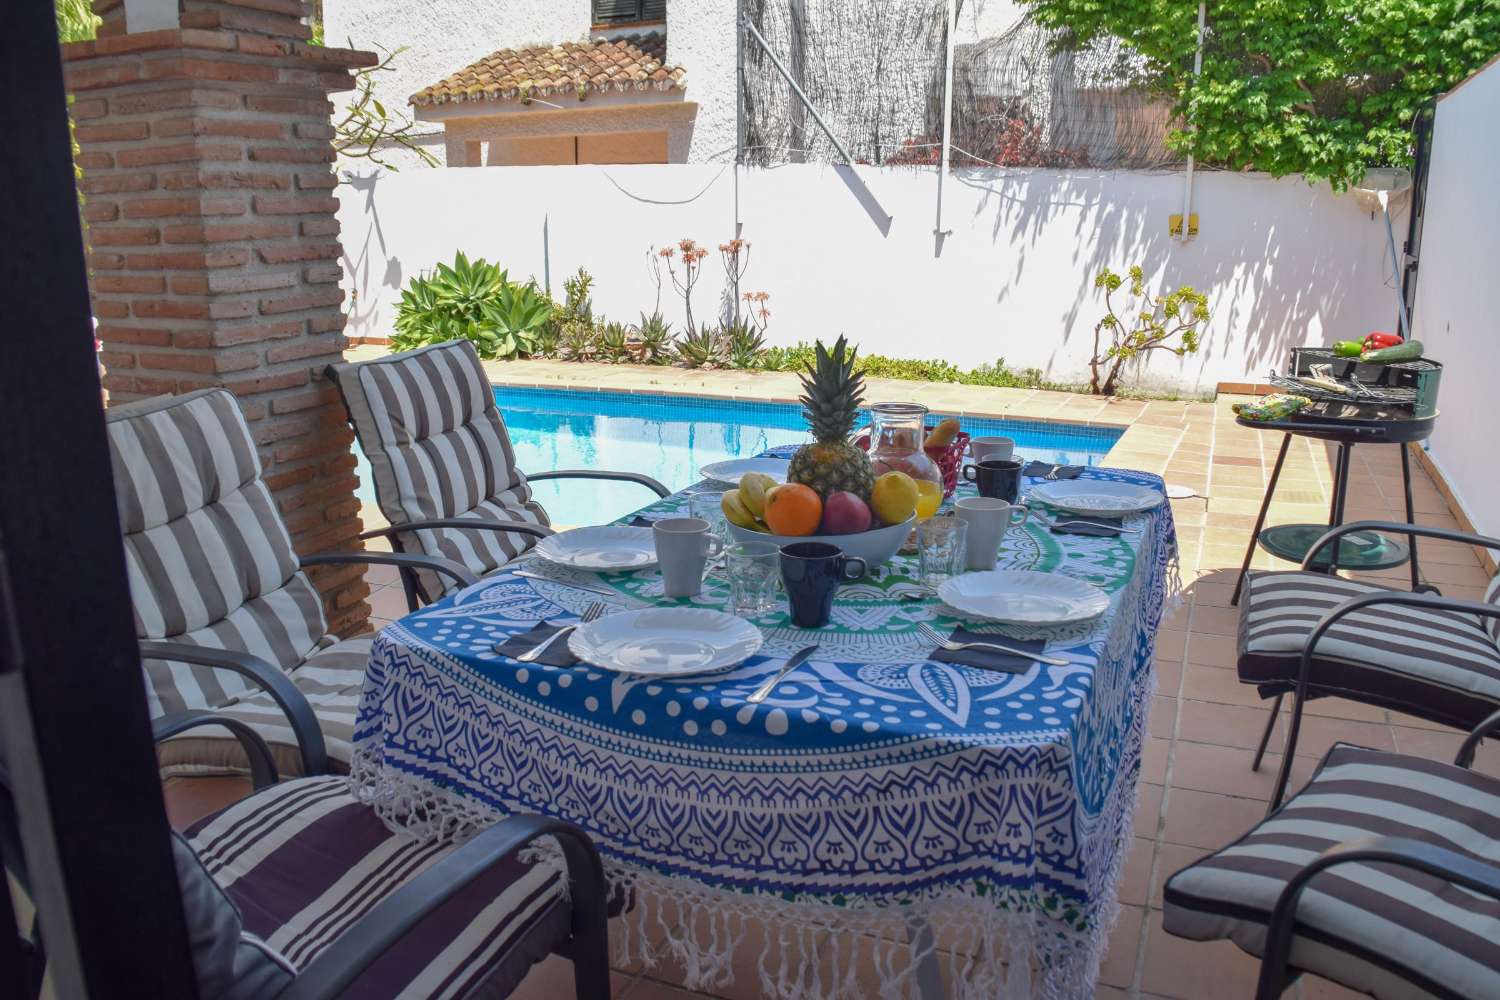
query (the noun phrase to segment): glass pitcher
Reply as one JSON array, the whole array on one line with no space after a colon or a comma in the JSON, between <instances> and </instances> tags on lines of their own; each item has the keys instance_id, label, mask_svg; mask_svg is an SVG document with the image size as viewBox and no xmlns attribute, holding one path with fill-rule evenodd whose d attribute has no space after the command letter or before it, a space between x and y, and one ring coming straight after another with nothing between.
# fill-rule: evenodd
<instances>
[{"instance_id":1,"label":"glass pitcher","mask_svg":"<svg viewBox=\"0 0 1500 1000\"><path fill-rule=\"evenodd\" d=\"M927 407L918 403L890 402L871 405L871 442L869 457L876 478L889 471L903 472L915 480L918 488L917 518L924 520L936 513L942 501L944 487L941 469L922 448L926 436L925 419L929 411Z\"/></svg>"}]
</instances>

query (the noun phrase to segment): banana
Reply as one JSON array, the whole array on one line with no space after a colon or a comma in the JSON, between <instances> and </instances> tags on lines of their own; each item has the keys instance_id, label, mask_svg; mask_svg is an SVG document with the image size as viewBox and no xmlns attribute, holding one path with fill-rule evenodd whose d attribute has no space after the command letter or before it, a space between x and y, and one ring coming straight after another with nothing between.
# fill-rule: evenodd
<instances>
[{"instance_id":1,"label":"banana","mask_svg":"<svg viewBox=\"0 0 1500 1000\"><path fill-rule=\"evenodd\" d=\"M731 489L724 493L721 500L721 507L727 519L732 523L738 526L755 530L761 530L755 516L748 510L743 501L741 490Z\"/></svg>"},{"instance_id":2,"label":"banana","mask_svg":"<svg viewBox=\"0 0 1500 1000\"><path fill-rule=\"evenodd\" d=\"M753 517L758 518L763 516L766 497L769 491L777 485L774 479L765 474L751 471L744 474L741 479L738 493L740 500Z\"/></svg>"}]
</instances>

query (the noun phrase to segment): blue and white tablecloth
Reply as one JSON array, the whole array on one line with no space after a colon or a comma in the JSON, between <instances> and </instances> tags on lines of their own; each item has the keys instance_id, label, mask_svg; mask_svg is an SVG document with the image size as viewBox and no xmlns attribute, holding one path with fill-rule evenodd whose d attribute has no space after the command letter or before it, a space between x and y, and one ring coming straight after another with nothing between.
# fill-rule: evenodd
<instances>
[{"instance_id":1,"label":"blue and white tablecloth","mask_svg":"<svg viewBox=\"0 0 1500 1000\"><path fill-rule=\"evenodd\" d=\"M761 654L728 673L662 682L621 676L587 666L564 668L518 664L493 652L496 643L545 619L568 620L599 595L501 572L383 629L375 643L356 730L355 786L391 824L425 837L461 836L510 812L542 812L580 825L596 839L612 881L637 893L616 947L645 958L647 941L665 940L695 986L712 986L729 976L729 956L752 922L771 928L759 970L766 995L817 998L862 995L853 975L860 947L869 949L892 996L905 995L936 942L955 979L954 996L1088 996L1116 909L1116 886L1130 831L1149 694L1154 635L1175 589L1175 538L1170 505L1127 519L1133 531L1114 539L1056 535L1036 522L1010 532L1000 567L1059 572L1101 586L1111 597L1110 611L1096 622L1032 632L998 625L984 629L1019 638L1047 637L1048 651L1070 662L1012 675L928 661L916 625L927 620L946 630L960 621L935 600L900 601L915 585L915 558L901 555L871 577L841 589L832 626L812 633L822 648L758 707L745 698L810 637L778 611L755 621L767 638ZM648 570L605 577L617 608L663 602L659 574ZM1162 488L1160 478L1145 473L1092 469L1084 475ZM685 492L643 510L647 518L686 507ZM713 581L693 605L722 606L724 585ZM533 560L529 567L568 580L567 571Z\"/></svg>"}]
</instances>

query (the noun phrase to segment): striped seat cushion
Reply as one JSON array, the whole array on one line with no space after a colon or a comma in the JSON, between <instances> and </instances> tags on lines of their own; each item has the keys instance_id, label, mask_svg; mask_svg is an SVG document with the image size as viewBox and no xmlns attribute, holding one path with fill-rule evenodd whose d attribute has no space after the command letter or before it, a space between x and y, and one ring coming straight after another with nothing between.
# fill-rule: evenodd
<instances>
[{"instance_id":1,"label":"striped seat cushion","mask_svg":"<svg viewBox=\"0 0 1500 1000\"><path fill-rule=\"evenodd\" d=\"M445 857L451 848L397 836L349 793L346 779L324 776L279 783L189 828L188 838L208 872L240 908L246 931L257 936L300 971L342 934L358 927L356 922L395 890ZM427 918L367 969L343 996L369 998L502 997L517 985L531 966L568 940L571 915L564 894L565 882L556 870L509 859L496 865Z\"/></svg>"},{"instance_id":2,"label":"striped seat cushion","mask_svg":"<svg viewBox=\"0 0 1500 1000\"><path fill-rule=\"evenodd\" d=\"M113 473L138 637L247 651L284 670L291 670L317 649L331 644L320 596L303 572L279 513L263 480L256 450L234 397L220 388L112 407L107 416ZM152 714L221 706L252 689L250 683L237 675L185 664L150 661L145 666Z\"/></svg>"},{"instance_id":3,"label":"striped seat cushion","mask_svg":"<svg viewBox=\"0 0 1500 1000\"><path fill-rule=\"evenodd\" d=\"M1409 838L1453 850L1491 864L1500 864L1500 781L1444 763L1339 744L1330 751L1307 786L1279 810L1232 845L1173 875L1164 887L1164 927L1169 933L1197 940L1230 939L1251 954L1262 954L1268 916L1282 888L1295 872L1333 845L1379 836ZM1451 998L1500 997L1500 902L1457 889L1447 882L1392 865L1350 863L1315 877L1301 899L1291 965L1380 998L1427 996Z\"/></svg>"},{"instance_id":4,"label":"striped seat cushion","mask_svg":"<svg viewBox=\"0 0 1500 1000\"><path fill-rule=\"evenodd\" d=\"M305 694L318 719L332 770L347 774L351 760L353 731L374 635L365 635L342 641L316 652L291 674L295 686ZM247 773L248 766L242 747L227 731L205 727L165 741L158 746L159 764L171 774ZM215 712L251 724L270 745L281 777L303 775L301 754L285 715L268 694L257 692L245 695Z\"/></svg>"},{"instance_id":5,"label":"striped seat cushion","mask_svg":"<svg viewBox=\"0 0 1500 1000\"><path fill-rule=\"evenodd\" d=\"M332 370L372 473L379 507L393 526L439 517L550 524L516 463L512 445L474 345L463 339L396 354L370 362L334 366ZM460 529L431 529L397 535L402 549L453 559L481 576L531 548L535 538L515 533ZM427 571L417 572L423 597L432 601L453 582Z\"/></svg>"},{"instance_id":6,"label":"striped seat cushion","mask_svg":"<svg viewBox=\"0 0 1500 1000\"><path fill-rule=\"evenodd\" d=\"M1417 715L1438 722L1468 729L1500 707L1500 649L1477 617L1455 613L1379 605L1343 618L1318 642L1310 681L1316 694L1335 694ZM1316 573L1296 571L1249 575L1241 607L1238 669L1240 680L1272 691L1287 690L1295 683L1304 641L1322 615L1350 597L1380 592L1386 588Z\"/></svg>"}]
</instances>

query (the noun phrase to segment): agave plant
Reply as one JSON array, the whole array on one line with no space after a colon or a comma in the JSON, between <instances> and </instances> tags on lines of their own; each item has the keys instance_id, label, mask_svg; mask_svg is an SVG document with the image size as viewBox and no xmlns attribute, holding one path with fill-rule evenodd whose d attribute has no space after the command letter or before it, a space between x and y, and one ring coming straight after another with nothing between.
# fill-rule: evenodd
<instances>
[{"instance_id":1,"label":"agave plant","mask_svg":"<svg viewBox=\"0 0 1500 1000\"><path fill-rule=\"evenodd\" d=\"M600 359L613 363L619 363L627 360L631 354L630 338L627 330L623 324L616 322L608 322L598 329L598 352Z\"/></svg>"},{"instance_id":2,"label":"agave plant","mask_svg":"<svg viewBox=\"0 0 1500 1000\"><path fill-rule=\"evenodd\" d=\"M597 344L596 331L590 323L570 322L563 326L560 344L560 354L565 360L578 362L587 361L594 355Z\"/></svg>"},{"instance_id":3,"label":"agave plant","mask_svg":"<svg viewBox=\"0 0 1500 1000\"><path fill-rule=\"evenodd\" d=\"M641 321L637 329L637 336L640 342L642 351L642 359L645 363L655 365L665 364L669 362L673 347L672 327L658 310L649 316L641 313Z\"/></svg>"},{"instance_id":4,"label":"agave plant","mask_svg":"<svg viewBox=\"0 0 1500 1000\"><path fill-rule=\"evenodd\" d=\"M724 334L730 365L735 368L744 369L760 368L766 344L760 330L747 321L742 320L731 323L725 330Z\"/></svg>"},{"instance_id":5,"label":"agave plant","mask_svg":"<svg viewBox=\"0 0 1500 1000\"><path fill-rule=\"evenodd\" d=\"M413 278L403 291L394 326L393 348L401 350L462 338L473 341L482 357L502 360L532 351L533 340L549 318L552 304L530 284L520 286L509 282L506 271L481 259L469 260L463 252L457 252L453 265L438 264L434 273Z\"/></svg>"},{"instance_id":6,"label":"agave plant","mask_svg":"<svg viewBox=\"0 0 1500 1000\"><path fill-rule=\"evenodd\" d=\"M712 367L721 367L728 361L728 352L723 335L717 327L705 326L694 331L690 331L681 335L676 342L676 352L679 359L689 368Z\"/></svg>"}]
</instances>

